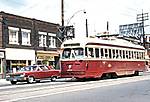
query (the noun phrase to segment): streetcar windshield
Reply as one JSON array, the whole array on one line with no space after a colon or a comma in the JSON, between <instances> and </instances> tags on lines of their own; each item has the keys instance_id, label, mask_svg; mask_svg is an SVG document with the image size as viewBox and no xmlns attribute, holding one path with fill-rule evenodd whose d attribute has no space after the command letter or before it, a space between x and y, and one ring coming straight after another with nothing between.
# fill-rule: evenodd
<instances>
[{"instance_id":1,"label":"streetcar windshield","mask_svg":"<svg viewBox=\"0 0 150 102\"><path fill-rule=\"evenodd\" d=\"M69 48L66 49L65 48L62 54L62 59L69 58L70 58L71 53L71 49Z\"/></svg>"},{"instance_id":2,"label":"streetcar windshield","mask_svg":"<svg viewBox=\"0 0 150 102\"><path fill-rule=\"evenodd\" d=\"M70 49L72 48L67 48L66 50L65 48L62 54L62 59L71 58L80 58L84 56L83 49L84 48L76 48Z\"/></svg>"}]
</instances>

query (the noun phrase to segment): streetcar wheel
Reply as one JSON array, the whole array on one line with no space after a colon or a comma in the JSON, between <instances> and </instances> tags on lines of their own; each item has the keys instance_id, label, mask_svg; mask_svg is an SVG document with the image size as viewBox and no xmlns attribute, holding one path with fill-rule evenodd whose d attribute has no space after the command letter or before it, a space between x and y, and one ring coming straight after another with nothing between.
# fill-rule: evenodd
<instances>
[{"instance_id":1,"label":"streetcar wheel","mask_svg":"<svg viewBox=\"0 0 150 102\"><path fill-rule=\"evenodd\" d=\"M137 76L139 76L139 71L135 71L134 75Z\"/></svg>"},{"instance_id":2,"label":"streetcar wheel","mask_svg":"<svg viewBox=\"0 0 150 102\"><path fill-rule=\"evenodd\" d=\"M33 83L34 81L34 77L30 76L30 78L29 76L27 82L29 83Z\"/></svg>"},{"instance_id":3,"label":"streetcar wheel","mask_svg":"<svg viewBox=\"0 0 150 102\"><path fill-rule=\"evenodd\" d=\"M12 86L13 85L17 83L17 81L11 81Z\"/></svg>"}]
</instances>

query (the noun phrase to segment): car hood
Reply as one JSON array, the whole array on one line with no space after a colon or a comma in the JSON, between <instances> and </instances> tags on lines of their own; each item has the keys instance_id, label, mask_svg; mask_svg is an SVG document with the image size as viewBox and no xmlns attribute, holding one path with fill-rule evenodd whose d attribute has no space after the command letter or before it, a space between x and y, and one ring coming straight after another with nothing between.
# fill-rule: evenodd
<instances>
[{"instance_id":1,"label":"car hood","mask_svg":"<svg viewBox=\"0 0 150 102\"><path fill-rule=\"evenodd\" d=\"M23 74L28 72L16 72L14 73L8 73L8 75L18 75Z\"/></svg>"}]
</instances>

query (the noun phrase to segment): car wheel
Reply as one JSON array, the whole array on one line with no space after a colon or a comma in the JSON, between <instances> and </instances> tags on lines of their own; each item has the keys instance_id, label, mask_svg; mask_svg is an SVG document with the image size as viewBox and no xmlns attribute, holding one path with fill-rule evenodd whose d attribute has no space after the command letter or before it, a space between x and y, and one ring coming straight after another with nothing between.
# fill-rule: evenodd
<instances>
[{"instance_id":1,"label":"car wheel","mask_svg":"<svg viewBox=\"0 0 150 102\"><path fill-rule=\"evenodd\" d=\"M40 80L36 80L36 83L40 83Z\"/></svg>"},{"instance_id":2,"label":"car wheel","mask_svg":"<svg viewBox=\"0 0 150 102\"><path fill-rule=\"evenodd\" d=\"M33 83L34 81L34 77L30 76L30 78L29 76L27 82L29 83Z\"/></svg>"},{"instance_id":3,"label":"car wheel","mask_svg":"<svg viewBox=\"0 0 150 102\"><path fill-rule=\"evenodd\" d=\"M17 83L17 81L11 81L12 86L13 85Z\"/></svg>"},{"instance_id":4,"label":"car wheel","mask_svg":"<svg viewBox=\"0 0 150 102\"><path fill-rule=\"evenodd\" d=\"M56 81L57 77L53 76L52 78L51 76L51 80L52 82Z\"/></svg>"}]
</instances>

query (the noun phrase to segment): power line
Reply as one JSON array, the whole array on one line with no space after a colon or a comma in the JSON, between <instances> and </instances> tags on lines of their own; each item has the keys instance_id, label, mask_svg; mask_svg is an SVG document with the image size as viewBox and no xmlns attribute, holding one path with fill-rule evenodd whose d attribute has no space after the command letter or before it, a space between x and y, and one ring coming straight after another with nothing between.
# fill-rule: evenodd
<instances>
[{"instance_id":1,"label":"power line","mask_svg":"<svg viewBox=\"0 0 150 102\"><path fill-rule=\"evenodd\" d=\"M148 14L149 13L143 13L143 9L141 14L137 14L137 21L142 23L143 35L143 45L145 48L145 36L144 25L144 21L148 20L149 19Z\"/></svg>"}]
</instances>

